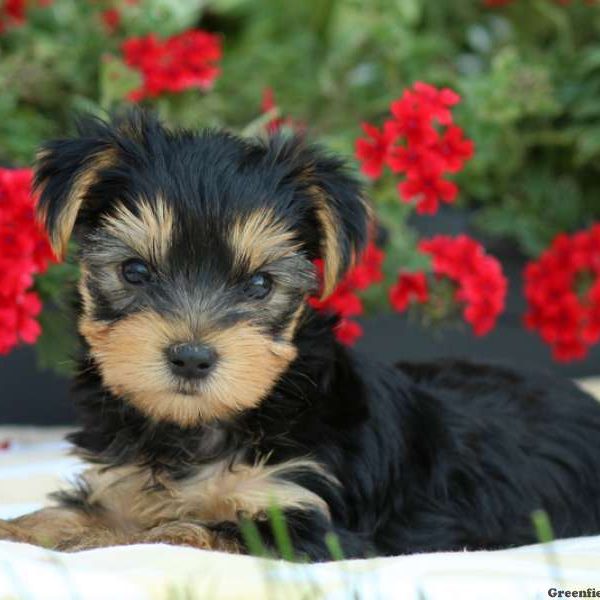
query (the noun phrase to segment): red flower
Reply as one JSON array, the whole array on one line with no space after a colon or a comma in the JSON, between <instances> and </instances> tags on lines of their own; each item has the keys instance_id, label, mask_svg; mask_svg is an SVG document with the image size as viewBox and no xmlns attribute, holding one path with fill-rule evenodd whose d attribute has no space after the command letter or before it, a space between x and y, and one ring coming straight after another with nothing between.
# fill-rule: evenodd
<instances>
[{"instance_id":1,"label":"red flower","mask_svg":"<svg viewBox=\"0 0 600 600\"><path fill-rule=\"evenodd\" d=\"M537 331L545 342L551 345L555 359L564 362L585 357L590 347L600 341L600 223L588 230L571 235L561 234L556 237L549 249L542 254L539 259L528 264L525 270L525 293L528 303L528 310L525 316L525 324L529 329Z\"/></svg>"},{"instance_id":2,"label":"red flower","mask_svg":"<svg viewBox=\"0 0 600 600\"><path fill-rule=\"evenodd\" d=\"M440 156L441 153L434 148L426 146L413 146L401 147L395 146L389 152L387 164L394 173L404 172L408 175L418 173L425 164L431 169L441 173L444 168L444 163Z\"/></svg>"},{"instance_id":3,"label":"red flower","mask_svg":"<svg viewBox=\"0 0 600 600\"><path fill-rule=\"evenodd\" d=\"M219 72L217 64L221 57L221 46L219 36L199 30L191 30L160 41L153 33L143 37L127 39L123 44L123 53L126 64L140 71L143 78L143 85L129 94L129 99L133 101L156 97L166 92L174 93L194 88L207 90L211 88Z\"/></svg>"},{"instance_id":4,"label":"red flower","mask_svg":"<svg viewBox=\"0 0 600 600\"><path fill-rule=\"evenodd\" d=\"M362 125L367 137L356 140L356 157L361 163L361 170L370 177L377 178L382 175L384 167L388 166L393 173L403 173L407 177L396 186L401 199L406 202L416 201L416 209L419 214L433 214L437 212L440 202L453 203L459 193L456 184L444 178L445 173L456 173L462 169L466 161L473 157L474 149L473 142L465 138L461 128L453 124L451 110L460 100L460 96L448 88L438 89L426 83L416 82L412 88L404 92L401 98L393 102L390 107L392 118L386 121L380 129L368 123Z\"/></svg>"},{"instance_id":5,"label":"red flower","mask_svg":"<svg viewBox=\"0 0 600 600\"><path fill-rule=\"evenodd\" d=\"M474 153L474 144L472 140L465 139L463 131L460 127L452 125L448 127L435 149L442 162L444 169L452 173L458 172L462 169L465 162L473 157Z\"/></svg>"},{"instance_id":6,"label":"red flower","mask_svg":"<svg viewBox=\"0 0 600 600\"><path fill-rule=\"evenodd\" d=\"M277 107L275 100L273 88L268 87L263 90L263 94L261 104L261 110L264 114Z\"/></svg>"},{"instance_id":7,"label":"red flower","mask_svg":"<svg viewBox=\"0 0 600 600\"><path fill-rule=\"evenodd\" d=\"M303 124L289 117L275 116L267 122L266 127L267 132L271 134L277 132L283 127L288 127L299 131L304 128ZM265 114L271 111L278 112L279 108L276 101L274 92L272 88L268 87L263 90L263 94L261 104L261 112Z\"/></svg>"},{"instance_id":8,"label":"red flower","mask_svg":"<svg viewBox=\"0 0 600 600\"><path fill-rule=\"evenodd\" d=\"M422 272L418 273L400 273L397 283L390 288L390 302L393 308L400 312L405 311L412 300L421 303L427 302L429 293L426 275Z\"/></svg>"},{"instance_id":9,"label":"red flower","mask_svg":"<svg viewBox=\"0 0 600 600\"><path fill-rule=\"evenodd\" d=\"M435 139L436 133L432 123L433 114L428 103L422 103L419 95L406 90L403 95L402 98L391 103L390 108L391 112L395 119L392 123L397 135L405 137L409 144L420 145L432 143Z\"/></svg>"},{"instance_id":10,"label":"red flower","mask_svg":"<svg viewBox=\"0 0 600 600\"><path fill-rule=\"evenodd\" d=\"M336 339L345 344L352 345L362 334L362 329L359 324L349 319L349 317L360 316L364 311L363 304L356 292L364 289L383 280L382 266L385 253L370 242L357 264L350 270L332 293L327 298L313 297L309 298L308 302L311 307L320 312L336 315L340 318L335 328ZM318 259L315 263L318 275L322 278L323 270L323 263Z\"/></svg>"},{"instance_id":11,"label":"red flower","mask_svg":"<svg viewBox=\"0 0 600 600\"><path fill-rule=\"evenodd\" d=\"M335 331L336 337L342 344L350 346L354 345L359 338L363 336L363 329L361 325L355 321L347 319L341 319L335 327Z\"/></svg>"},{"instance_id":12,"label":"red flower","mask_svg":"<svg viewBox=\"0 0 600 600\"><path fill-rule=\"evenodd\" d=\"M353 268L347 274L344 281L346 285L353 289L360 290L364 290L371 286L382 281L384 277L382 271L382 267L385 256L384 252L373 243L369 243L363 253L361 258Z\"/></svg>"},{"instance_id":13,"label":"red flower","mask_svg":"<svg viewBox=\"0 0 600 600\"><path fill-rule=\"evenodd\" d=\"M398 189L402 199L405 203L417 198L416 211L419 214L434 214L437 212L440 200L446 203L451 203L456 199L458 192L458 188L455 183L443 179L439 170L435 168L434 164L425 163L418 168L408 172L406 180L398 184Z\"/></svg>"},{"instance_id":14,"label":"red flower","mask_svg":"<svg viewBox=\"0 0 600 600\"><path fill-rule=\"evenodd\" d=\"M396 132L389 122L384 125L382 132L376 127L368 123L362 123L362 129L368 137L357 139L355 146L356 156L362 163L361 169L364 174L372 178L377 178L381 176L383 168L388 158L388 155L397 136Z\"/></svg>"},{"instance_id":15,"label":"red flower","mask_svg":"<svg viewBox=\"0 0 600 600\"><path fill-rule=\"evenodd\" d=\"M115 8L110 9L106 9L101 13L101 17L104 25L109 33L113 33L119 28L121 20L121 13Z\"/></svg>"},{"instance_id":16,"label":"red flower","mask_svg":"<svg viewBox=\"0 0 600 600\"><path fill-rule=\"evenodd\" d=\"M491 331L504 308L508 285L499 262L493 257L487 255L482 245L465 235L454 237L440 235L419 243L419 249L431 256L433 279L428 282L425 273L401 274L397 283L390 292L390 300L394 308L401 312L407 309L412 300L422 305L443 306L448 299L441 297L442 289L439 284L444 281L452 283L453 295L449 299L451 306L445 308L449 314L454 304L462 307L463 318L471 325L475 334L481 336Z\"/></svg>"},{"instance_id":17,"label":"red flower","mask_svg":"<svg viewBox=\"0 0 600 600\"><path fill-rule=\"evenodd\" d=\"M4 13L18 23L23 23L25 20L25 16L26 0L5 0L3 4L3 9Z\"/></svg>"},{"instance_id":18,"label":"red flower","mask_svg":"<svg viewBox=\"0 0 600 600\"><path fill-rule=\"evenodd\" d=\"M35 292L28 291L34 282L34 276L45 271L52 260L53 256L45 233L35 219L34 212L34 200L31 195L32 171L28 169L0 169L0 354L6 353L21 341L30 344L35 342L40 333L40 327L36 319L42 308L41 301Z\"/></svg>"},{"instance_id":19,"label":"red flower","mask_svg":"<svg viewBox=\"0 0 600 600\"><path fill-rule=\"evenodd\" d=\"M22 25L26 20L26 16L27 0L4 0L4 2L0 4L0 34L4 31L7 25ZM51 4L51 0L38 0L37 4L41 7L45 7Z\"/></svg>"},{"instance_id":20,"label":"red flower","mask_svg":"<svg viewBox=\"0 0 600 600\"><path fill-rule=\"evenodd\" d=\"M438 120L439 123L446 126L452 124L453 120L450 108L459 103L461 98L457 93L448 88L437 89L433 86L422 82L416 82L413 87L418 102L430 116Z\"/></svg>"}]
</instances>

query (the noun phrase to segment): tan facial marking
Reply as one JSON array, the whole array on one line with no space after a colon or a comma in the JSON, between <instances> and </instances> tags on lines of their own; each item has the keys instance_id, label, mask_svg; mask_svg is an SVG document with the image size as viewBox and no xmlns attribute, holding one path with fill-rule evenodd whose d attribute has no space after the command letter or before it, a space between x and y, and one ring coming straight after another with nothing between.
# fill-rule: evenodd
<instances>
[{"instance_id":1,"label":"tan facial marking","mask_svg":"<svg viewBox=\"0 0 600 600\"><path fill-rule=\"evenodd\" d=\"M76 221L77 215L88 191L98 180L100 171L109 167L115 163L116 158L113 150L107 149L89 158L84 169L77 175L65 201L56 225L50 235L50 241L56 256L63 257L66 252L67 245ZM37 161L41 162L49 155L49 151L41 151L37 157ZM47 217L45 209L41 208L38 211L38 216L44 223Z\"/></svg>"},{"instance_id":2,"label":"tan facial marking","mask_svg":"<svg viewBox=\"0 0 600 600\"><path fill-rule=\"evenodd\" d=\"M89 315L92 312L94 305L93 299L91 295L87 286L87 281L89 277L89 271L84 263L80 263L80 275L78 285L78 290L81 298L82 304L82 308L83 314Z\"/></svg>"},{"instance_id":3,"label":"tan facial marking","mask_svg":"<svg viewBox=\"0 0 600 600\"><path fill-rule=\"evenodd\" d=\"M256 270L266 263L286 255L293 254L299 250L299 245L294 240L294 235L279 221L275 217L272 211L268 209L261 209L248 216L240 219L233 225L230 235L230 243L235 253L237 262L248 262L251 270Z\"/></svg>"},{"instance_id":4,"label":"tan facial marking","mask_svg":"<svg viewBox=\"0 0 600 600\"><path fill-rule=\"evenodd\" d=\"M121 240L141 256L156 261L164 260L170 247L174 224L174 219L172 211L165 201L159 197L151 204L147 201L142 200L137 205L137 214L133 212L123 205L117 205L114 211L104 219L104 229L111 234Z\"/></svg>"},{"instance_id":5,"label":"tan facial marking","mask_svg":"<svg viewBox=\"0 0 600 600\"><path fill-rule=\"evenodd\" d=\"M295 312L292 317L283 334L283 337L285 340L292 341L300 323L301 319L305 312L306 306L306 297L300 304Z\"/></svg>"},{"instance_id":6,"label":"tan facial marking","mask_svg":"<svg viewBox=\"0 0 600 600\"><path fill-rule=\"evenodd\" d=\"M213 346L219 357L215 370L200 386L199 390L192 395L180 394L164 356L164 350L175 342L195 341L189 327L180 321L172 323L150 311L137 313L113 324L103 323L84 317L80 324L80 331L90 345L92 355L97 362L105 383L112 392L125 398L143 412L154 419L171 421L186 425L228 417L240 411L254 407L266 396L280 376L296 356L296 348L287 340L273 340L254 326L246 323L236 325L221 331L206 332L202 337L202 341Z\"/></svg>"}]
</instances>

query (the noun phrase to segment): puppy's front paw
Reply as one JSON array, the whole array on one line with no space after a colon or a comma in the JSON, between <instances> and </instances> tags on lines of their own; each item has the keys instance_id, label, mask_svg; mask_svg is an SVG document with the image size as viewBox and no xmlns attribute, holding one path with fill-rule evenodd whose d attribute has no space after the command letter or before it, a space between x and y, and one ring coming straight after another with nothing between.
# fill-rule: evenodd
<instances>
[{"instance_id":1,"label":"puppy's front paw","mask_svg":"<svg viewBox=\"0 0 600 600\"><path fill-rule=\"evenodd\" d=\"M8 521L0 520L0 540L18 542L31 543L31 536L25 531L20 527Z\"/></svg>"},{"instance_id":2,"label":"puppy's front paw","mask_svg":"<svg viewBox=\"0 0 600 600\"><path fill-rule=\"evenodd\" d=\"M241 553L241 548L235 541L220 536L216 533L201 525L196 523L184 522L173 522L160 525L139 534L127 542L130 543L162 543L181 546L188 546L208 550L217 550L232 553Z\"/></svg>"}]
</instances>

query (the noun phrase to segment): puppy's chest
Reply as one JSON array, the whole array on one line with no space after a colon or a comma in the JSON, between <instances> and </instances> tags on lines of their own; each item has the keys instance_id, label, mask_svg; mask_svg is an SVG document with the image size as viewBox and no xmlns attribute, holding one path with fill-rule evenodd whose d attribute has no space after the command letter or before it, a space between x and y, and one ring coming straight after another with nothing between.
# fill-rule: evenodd
<instances>
[{"instance_id":1,"label":"puppy's chest","mask_svg":"<svg viewBox=\"0 0 600 600\"><path fill-rule=\"evenodd\" d=\"M115 526L139 529L147 529L169 521L191 521L204 523L237 522L242 518L265 519L268 508L274 504L283 509L316 509L328 514L328 506L319 496L291 480L290 476L302 470L322 471L319 466L308 460L296 460L276 465L266 465L263 461L253 464L224 460L196 467L190 475L183 479L175 479L164 473L157 475L148 467L126 466L107 469L94 467L83 473L83 482L88 491L86 502L93 509L97 509Z\"/></svg>"}]
</instances>

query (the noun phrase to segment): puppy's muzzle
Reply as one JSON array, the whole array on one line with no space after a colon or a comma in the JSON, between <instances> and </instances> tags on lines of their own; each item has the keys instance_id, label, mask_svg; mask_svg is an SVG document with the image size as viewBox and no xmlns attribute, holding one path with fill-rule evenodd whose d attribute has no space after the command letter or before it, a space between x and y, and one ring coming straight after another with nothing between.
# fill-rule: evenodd
<instances>
[{"instance_id":1,"label":"puppy's muzzle","mask_svg":"<svg viewBox=\"0 0 600 600\"><path fill-rule=\"evenodd\" d=\"M209 345L185 343L174 345L167 349L166 354L172 373L176 376L190 380L204 379L212 372L217 362L218 358L216 351Z\"/></svg>"}]
</instances>

